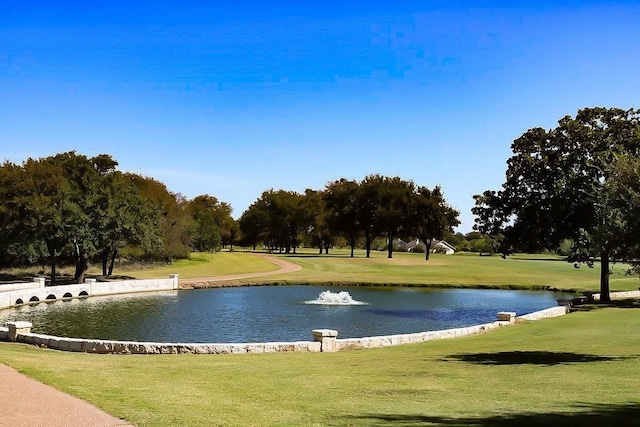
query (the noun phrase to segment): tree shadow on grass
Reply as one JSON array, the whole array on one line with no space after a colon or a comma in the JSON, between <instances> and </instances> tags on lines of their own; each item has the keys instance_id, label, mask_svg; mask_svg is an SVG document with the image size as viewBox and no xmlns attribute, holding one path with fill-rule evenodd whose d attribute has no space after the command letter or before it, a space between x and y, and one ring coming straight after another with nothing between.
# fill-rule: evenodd
<instances>
[{"instance_id":1,"label":"tree shadow on grass","mask_svg":"<svg viewBox=\"0 0 640 427\"><path fill-rule=\"evenodd\" d=\"M565 352L533 351L509 351L507 352L483 353L470 353L449 355L445 357L445 361L460 361L484 365L518 365L525 364L550 366L554 365L576 363L615 361L627 359L625 357L603 356Z\"/></svg>"},{"instance_id":2,"label":"tree shadow on grass","mask_svg":"<svg viewBox=\"0 0 640 427\"><path fill-rule=\"evenodd\" d=\"M575 305L572 307L572 311L591 311L604 308L640 308L640 299L629 298L629 299L614 300L610 302L606 303L584 303Z\"/></svg>"},{"instance_id":3,"label":"tree shadow on grass","mask_svg":"<svg viewBox=\"0 0 640 427\"><path fill-rule=\"evenodd\" d=\"M274 252L273 255L278 255L289 258L323 258L327 259L336 258L351 258L355 259L360 258L367 259L362 256L356 256L352 257L348 254L321 254L323 255L318 254L298 253L294 254L294 253L285 254L287 253L281 253Z\"/></svg>"},{"instance_id":4,"label":"tree shadow on grass","mask_svg":"<svg viewBox=\"0 0 640 427\"><path fill-rule=\"evenodd\" d=\"M575 407L577 412L527 413L508 414L485 417L462 417L458 418L412 414L368 414L356 416L346 416L351 423L359 421L366 425L437 426L466 426L489 427L509 427L513 426L524 427L542 426L553 427L579 427L588 426L593 427L616 426L640 426L640 405L635 403L616 405L580 405Z\"/></svg>"}]
</instances>

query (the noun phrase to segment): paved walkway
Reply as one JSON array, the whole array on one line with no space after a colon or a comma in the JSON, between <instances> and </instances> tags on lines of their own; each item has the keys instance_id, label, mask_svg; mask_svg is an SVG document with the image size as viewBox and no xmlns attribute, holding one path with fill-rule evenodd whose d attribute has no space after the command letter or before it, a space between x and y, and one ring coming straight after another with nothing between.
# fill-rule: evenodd
<instances>
[{"instance_id":1,"label":"paved walkway","mask_svg":"<svg viewBox=\"0 0 640 427\"><path fill-rule=\"evenodd\" d=\"M131 426L131 424L107 414L98 408L80 399L67 394L34 380L6 365L0 364L0 426L13 427L94 427Z\"/></svg>"}]
</instances>

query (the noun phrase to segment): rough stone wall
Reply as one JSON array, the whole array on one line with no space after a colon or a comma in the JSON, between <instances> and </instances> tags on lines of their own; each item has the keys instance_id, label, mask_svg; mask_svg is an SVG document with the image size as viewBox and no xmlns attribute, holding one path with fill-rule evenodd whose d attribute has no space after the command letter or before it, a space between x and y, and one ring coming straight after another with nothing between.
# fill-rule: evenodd
<instances>
[{"instance_id":1,"label":"rough stone wall","mask_svg":"<svg viewBox=\"0 0 640 427\"><path fill-rule=\"evenodd\" d=\"M470 335L479 334L496 328L508 324L508 322L494 322L490 323L472 326L468 327L408 334L359 338L340 339L336 340L338 350L347 349L358 349L375 348L398 345L418 343L427 341L453 338Z\"/></svg>"},{"instance_id":2,"label":"rough stone wall","mask_svg":"<svg viewBox=\"0 0 640 427\"><path fill-rule=\"evenodd\" d=\"M640 290L638 291L614 292L610 293L611 300L612 299L621 299L636 298L640 298ZM595 293L594 292L593 297L596 301L600 299L600 295L599 293Z\"/></svg>"},{"instance_id":3,"label":"rough stone wall","mask_svg":"<svg viewBox=\"0 0 640 427\"><path fill-rule=\"evenodd\" d=\"M198 343L172 343L138 342L84 339L60 337L39 334L29 333L18 335L18 341L42 347L65 351L93 353L140 354L235 354L289 352L293 351L300 352L320 352L322 345L318 342L307 341L289 342L249 343L210 344Z\"/></svg>"},{"instance_id":4,"label":"rough stone wall","mask_svg":"<svg viewBox=\"0 0 640 427\"><path fill-rule=\"evenodd\" d=\"M567 314L569 311L569 306L561 306L553 307L521 316L517 316L517 320L536 320L560 316Z\"/></svg>"}]
</instances>

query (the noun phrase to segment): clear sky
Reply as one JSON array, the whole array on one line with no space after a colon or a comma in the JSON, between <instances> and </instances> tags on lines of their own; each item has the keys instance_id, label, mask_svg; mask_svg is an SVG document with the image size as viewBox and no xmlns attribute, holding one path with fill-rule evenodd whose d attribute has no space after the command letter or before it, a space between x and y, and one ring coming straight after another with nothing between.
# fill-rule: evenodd
<instances>
[{"instance_id":1,"label":"clear sky","mask_svg":"<svg viewBox=\"0 0 640 427\"><path fill-rule=\"evenodd\" d=\"M151 176L165 183L171 191L190 197L207 193L231 204L237 217L268 188L303 191L307 188L322 189L326 183L339 178L361 179L371 173L402 177L427 186L441 185L449 202L461 212L461 232L472 230L472 195L501 186L512 141L532 126L554 127L559 118L588 106L640 108L640 1L330 1L102 1L42 1L0 0L0 158L16 162L72 150L85 155L110 154L120 163L120 169Z\"/></svg>"}]
</instances>

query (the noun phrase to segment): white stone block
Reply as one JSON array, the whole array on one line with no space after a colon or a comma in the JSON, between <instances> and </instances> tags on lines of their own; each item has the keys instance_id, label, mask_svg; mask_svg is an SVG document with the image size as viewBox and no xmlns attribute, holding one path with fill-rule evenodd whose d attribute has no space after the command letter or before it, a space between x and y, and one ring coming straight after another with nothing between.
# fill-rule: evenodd
<instances>
[{"instance_id":1,"label":"white stone block","mask_svg":"<svg viewBox=\"0 0 640 427\"><path fill-rule=\"evenodd\" d=\"M498 321L505 321L511 323L515 322L516 313L514 312L498 312L497 315Z\"/></svg>"}]
</instances>

